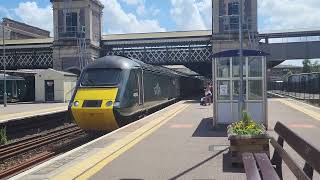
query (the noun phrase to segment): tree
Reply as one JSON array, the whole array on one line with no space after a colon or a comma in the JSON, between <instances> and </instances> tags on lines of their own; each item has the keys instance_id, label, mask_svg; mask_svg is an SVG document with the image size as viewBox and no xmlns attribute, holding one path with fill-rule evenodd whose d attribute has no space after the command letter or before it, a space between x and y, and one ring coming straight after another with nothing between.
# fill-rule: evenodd
<instances>
[{"instance_id":1,"label":"tree","mask_svg":"<svg viewBox=\"0 0 320 180\"><path fill-rule=\"evenodd\" d=\"M304 59L302 65L303 63L303 67L302 72L305 73L310 73L312 69L310 68L312 67L311 63L309 59L305 59L305 61Z\"/></svg>"},{"instance_id":2,"label":"tree","mask_svg":"<svg viewBox=\"0 0 320 180\"><path fill-rule=\"evenodd\" d=\"M284 82L287 82L289 77L289 75L290 77L293 73L289 70L282 78Z\"/></svg>"},{"instance_id":3,"label":"tree","mask_svg":"<svg viewBox=\"0 0 320 180\"><path fill-rule=\"evenodd\" d=\"M312 67L311 68L312 72L320 72L320 63L319 65L318 61L314 61L316 62L312 63Z\"/></svg>"}]
</instances>

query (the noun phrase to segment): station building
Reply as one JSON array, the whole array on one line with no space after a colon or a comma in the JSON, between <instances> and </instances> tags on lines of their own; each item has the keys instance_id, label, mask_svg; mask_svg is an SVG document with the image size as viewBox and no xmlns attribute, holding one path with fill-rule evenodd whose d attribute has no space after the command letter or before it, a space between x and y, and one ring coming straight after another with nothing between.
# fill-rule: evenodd
<instances>
[{"instance_id":1,"label":"station building","mask_svg":"<svg viewBox=\"0 0 320 180\"><path fill-rule=\"evenodd\" d=\"M50 36L50 32L46 30L33 26L17 21L7 18L3 18L3 20L0 26L0 39L3 39L3 30L2 26L6 27L5 28L4 38L7 40L18 40L25 39L44 38L49 38Z\"/></svg>"},{"instance_id":2,"label":"station building","mask_svg":"<svg viewBox=\"0 0 320 180\"><path fill-rule=\"evenodd\" d=\"M44 70L40 72L35 75L35 95L36 93L35 100L37 102L66 102L70 101L73 91L76 85L77 77L77 75L71 73L60 71L55 70L50 68L51 69Z\"/></svg>"}]
</instances>

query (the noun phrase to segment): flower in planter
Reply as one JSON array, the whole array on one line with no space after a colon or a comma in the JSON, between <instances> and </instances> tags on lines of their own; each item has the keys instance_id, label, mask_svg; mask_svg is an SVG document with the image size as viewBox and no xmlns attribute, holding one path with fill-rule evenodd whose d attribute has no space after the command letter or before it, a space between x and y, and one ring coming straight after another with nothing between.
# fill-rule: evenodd
<instances>
[{"instance_id":1,"label":"flower in planter","mask_svg":"<svg viewBox=\"0 0 320 180\"><path fill-rule=\"evenodd\" d=\"M229 129L232 134L241 135L248 135L253 136L260 135L265 133L265 129L264 126L253 121L249 114L245 111L243 111L242 114L242 119L239 121L232 124Z\"/></svg>"}]
</instances>

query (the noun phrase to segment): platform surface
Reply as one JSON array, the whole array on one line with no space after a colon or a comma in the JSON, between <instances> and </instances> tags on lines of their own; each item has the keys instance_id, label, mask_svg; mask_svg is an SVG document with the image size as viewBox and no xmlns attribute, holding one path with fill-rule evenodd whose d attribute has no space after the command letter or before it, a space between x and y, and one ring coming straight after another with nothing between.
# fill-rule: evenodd
<instances>
[{"instance_id":1,"label":"platform surface","mask_svg":"<svg viewBox=\"0 0 320 180\"><path fill-rule=\"evenodd\" d=\"M112 179L204 179L208 180L217 179L236 179L236 180L247 179L241 168L233 168L228 160L228 141L226 136L225 127L216 128L212 128L212 106L200 106L196 101L182 101L166 108L123 128L111 133L92 142L36 167L12 178L13 179ZM269 99L268 107L269 131L274 136L273 128L277 120L287 125L308 141L318 148L320 148L320 144L318 140L320 136L320 109L308 105L300 102L287 99ZM294 179L292 174L284 164L284 179ZM289 148L285 146L292 157L302 164L302 159ZM315 173L315 179L320 179L319 173Z\"/></svg>"},{"instance_id":2,"label":"platform surface","mask_svg":"<svg viewBox=\"0 0 320 180\"><path fill-rule=\"evenodd\" d=\"M13 104L8 104L7 107L3 107L3 104L0 105L0 123L6 122L7 121L29 117L46 114L57 112L59 112L67 110L68 103L15 103Z\"/></svg>"}]
</instances>

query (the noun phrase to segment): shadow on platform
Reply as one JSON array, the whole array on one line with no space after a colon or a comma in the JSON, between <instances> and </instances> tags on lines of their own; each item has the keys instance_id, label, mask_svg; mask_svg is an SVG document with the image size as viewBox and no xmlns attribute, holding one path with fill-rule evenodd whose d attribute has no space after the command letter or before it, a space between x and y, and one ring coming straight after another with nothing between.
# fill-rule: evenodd
<instances>
[{"instance_id":1,"label":"shadow on platform","mask_svg":"<svg viewBox=\"0 0 320 180\"><path fill-rule=\"evenodd\" d=\"M227 137L227 126L225 125L221 125L214 127L212 125L212 118L203 118L195 131L192 136L193 137Z\"/></svg>"},{"instance_id":2,"label":"shadow on platform","mask_svg":"<svg viewBox=\"0 0 320 180\"><path fill-rule=\"evenodd\" d=\"M231 156L230 152L226 152L228 153L223 154L223 172L236 173L245 173L244 168L241 166L240 165L236 166L232 164L231 160Z\"/></svg>"},{"instance_id":3,"label":"shadow on platform","mask_svg":"<svg viewBox=\"0 0 320 180\"><path fill-rule=\"evenodd\" d=\"M171 178L170 179L170 180L174 180L179 178L195 169L201 166L206 163L215 158L219 155L226 151L229 148L226 148L222 150L217 152L217 153L213 155L206 159L205 159L192 167L191 167L188 169L175 176Z\"/></svg>"}]
</instances>

